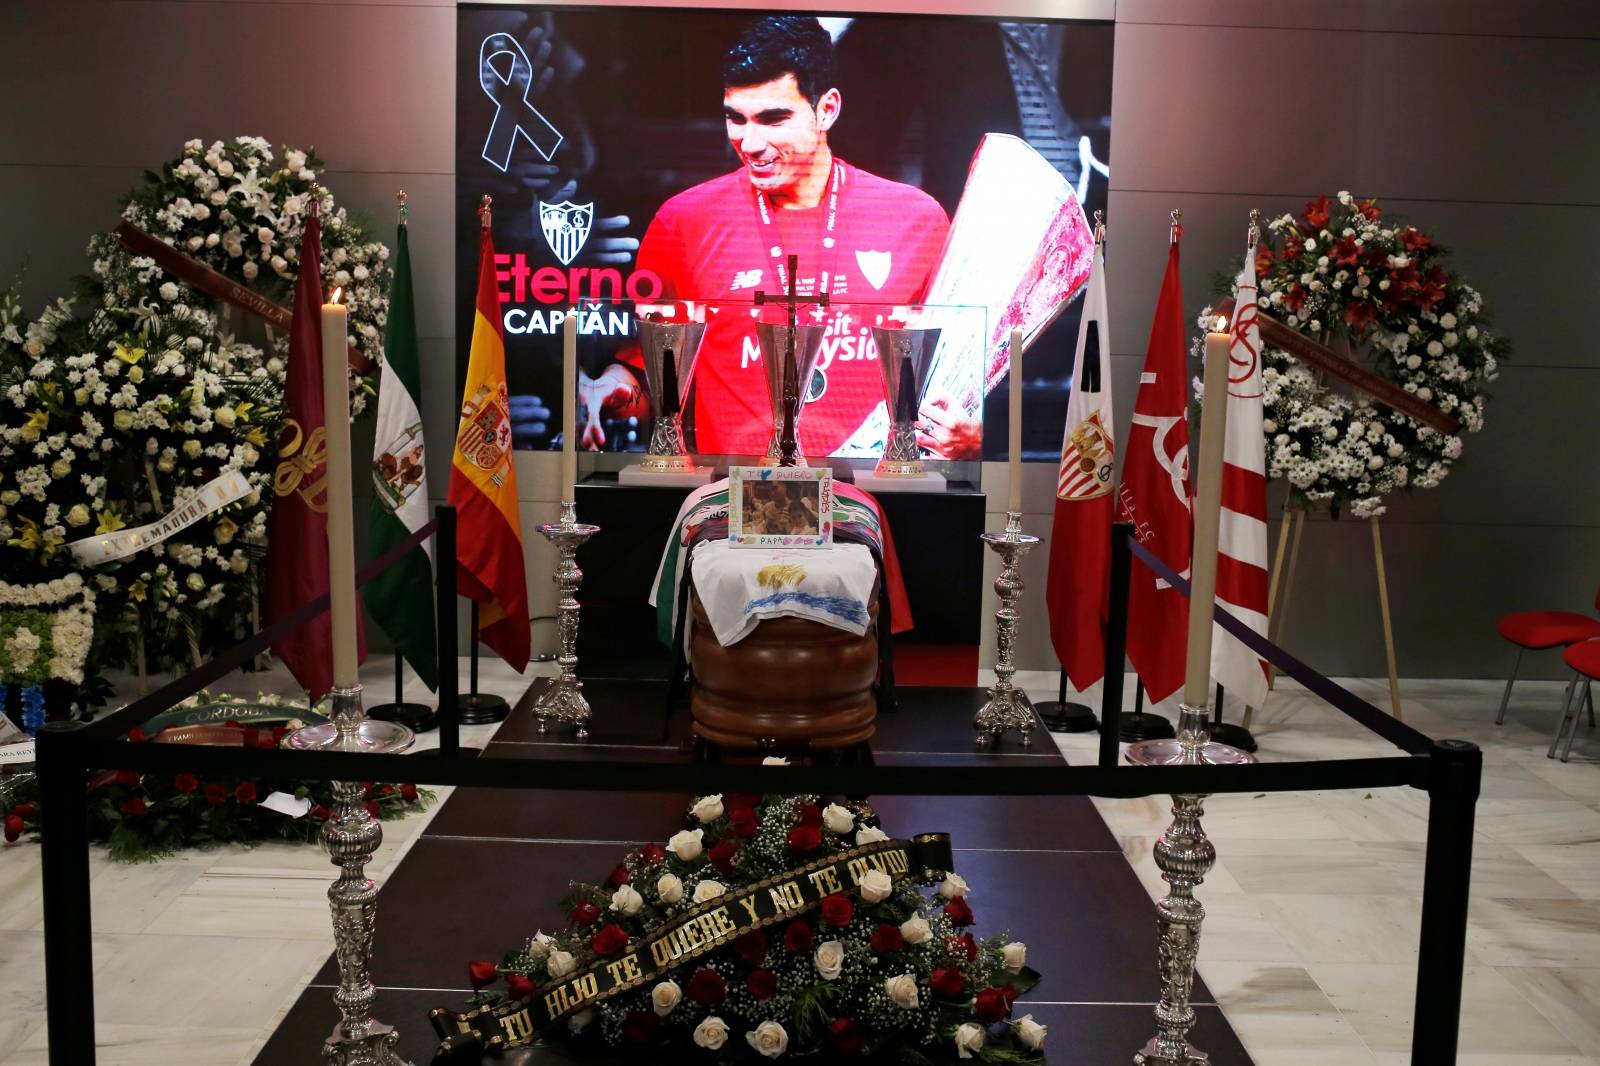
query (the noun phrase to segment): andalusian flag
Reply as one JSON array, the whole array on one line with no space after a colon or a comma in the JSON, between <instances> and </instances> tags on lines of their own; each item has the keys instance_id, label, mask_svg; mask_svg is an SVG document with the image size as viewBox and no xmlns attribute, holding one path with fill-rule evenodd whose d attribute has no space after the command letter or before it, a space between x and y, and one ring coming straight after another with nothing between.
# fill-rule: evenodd
<instances>
[{"instance_id":1,"label":"andalusian flag","mask_svg":"<svg viewBox=\"0 0 1600 1066\"><path fill-rule=\"evenodd\" d=\"M447 500L458 509L458 587L462 593L480 604L478 639L520 672L529 662L531 638L524 563L514 467L503 339L492 241L486 212L480 238L480 259L473 332Z\"/></svg>"},{"instance_id":2,"label":"andalusian flag","mask_svg":"<svg viewBox=\"0 0 1600 1066\"><path fill-rule=\"evenodd\" d=\"M371 555L378 557L422 527L428 521L428 499L420 401L420 379L407 227L403 220L398 227L378 402L372 474L375 495L370 522ZM364 602L373 619L387 632L396 648L430 689L437 689L438 670L432 585L431 542L425 541L364 587Z\"/></svg>"}]
</instances>

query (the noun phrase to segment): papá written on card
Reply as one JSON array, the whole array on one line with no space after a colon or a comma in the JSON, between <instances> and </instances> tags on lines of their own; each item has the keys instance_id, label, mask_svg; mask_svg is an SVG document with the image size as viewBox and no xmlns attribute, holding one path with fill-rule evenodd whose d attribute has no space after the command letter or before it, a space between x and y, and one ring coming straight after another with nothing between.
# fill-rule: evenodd
<instances>
[{"instance_id":1,"label":"pap\u00e1 written on card","mask_svg":"<svg viewBox=\"0 0 1600 1066\"><path fill-rule=\"evenodd\" d=\"M826 468L800 467L734 466L729 469L729 544L738 547L818 548L831 544L833 533L832 473Z\"/></svg>"}]
</instances>

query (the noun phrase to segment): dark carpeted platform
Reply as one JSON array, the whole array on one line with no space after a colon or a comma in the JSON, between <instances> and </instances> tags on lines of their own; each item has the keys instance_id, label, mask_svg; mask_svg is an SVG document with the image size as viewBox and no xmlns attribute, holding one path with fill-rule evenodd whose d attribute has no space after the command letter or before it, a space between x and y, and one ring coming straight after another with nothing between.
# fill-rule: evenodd
<instances>
[{"instance_id":1,"label":"dark carpeted platform","mask_svg":"<svg viewBox=\"0 0 1600 1066\"><path fill-rule=\"evenodd\" d=\"M981 934L1006 930L1029 944L1029 961L1045 978L1017 1009L1050 1026L1050 1061L1085 1066L1127 1063L1153 1032L1151 1013L1157 991L1154 918L1150 900L1093 805L1083 797L882 797L874 802L891 834L946 830L953 835L958 869L973 886L971 899ZM541 927L552 931L565 921L556 905L570 879L599 877L632 845L669 836L682 816L685 797L661 794L462 789L451 797L381 890L373 974L380 987L375 1015L400 1029L403 1056L420 1066L431 1058L434 1042L426 1010L465 1001L467 959L494 959ZM901 711L881 716L873 748L879 762L938 764L1013 762L1060 758L1048 734L1038 730L1031 751L1010 739L999 754L975 753L969 722L984 693L970 689L901 689ZM612 759L682 759L688 712L673 716L663 741L662 689L657 682L615 681L585 685L596 715L591 749ZM337 1016L330 997L338 975L330 958L256 1060L257 1066L290 1066L314 1059ZM531 717L519 708L487 750L496 755L530 759L529 777L537 777L537 759L576 754L572 742L538 734ZM1201 1017L1191 1039L1219 1066L1249 1066L1250 1060L1202 982L1193 995Z\"/></svg>"}]
</instances>

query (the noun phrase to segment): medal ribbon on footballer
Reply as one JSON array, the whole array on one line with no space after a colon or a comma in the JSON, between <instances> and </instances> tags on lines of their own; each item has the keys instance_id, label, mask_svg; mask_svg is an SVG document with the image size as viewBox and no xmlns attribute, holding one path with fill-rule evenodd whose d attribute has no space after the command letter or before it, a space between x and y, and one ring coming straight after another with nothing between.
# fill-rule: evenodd
<instances>
[{"instance_id":1,"label":"medal ribbon on footballer","mask_svg":"<svg viewBox=\"0 0 1600 1066\"><path fill-rule=\"evenodd\" d=\"M634 942L614 958L603 959L536 990L530 997L465 1012L436 1008L429 1016L442 1041L435 1062L458 1053L519 1047L532 1042L536 1034L558 1020L624 992L657 981L671 971L727 945L745 933L795 919L817 908L825 897L855 888L868 873L876 870L893 876L922 876L925 871L949 872L953 864L950 835L938 833L878 842L841 851L700 903Z\"/></svg>"}]
</instances>

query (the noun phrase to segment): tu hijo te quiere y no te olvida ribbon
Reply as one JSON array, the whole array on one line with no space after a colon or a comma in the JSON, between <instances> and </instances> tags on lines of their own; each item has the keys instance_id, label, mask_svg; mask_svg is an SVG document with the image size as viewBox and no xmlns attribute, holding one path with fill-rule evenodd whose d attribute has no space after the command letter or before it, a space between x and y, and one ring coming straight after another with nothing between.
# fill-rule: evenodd
<instances>
[{"instance_id":1,"label":"tu hijo te quiere y no te olvida ribbon","mask_svg":"<svg viewBox=\"0 0 1600 1066\"><path fill-rule=\"evenodd\" d=\"M552 1023L626 991L657 981L673 970L729 944L738 936L810 913L826 896L852 890L873 870L896 876L941 877L953 867L950 835L939 833L883 841L838 852L696 905L635 942L614 959L603 959L535 991L527 998L464 1012L437 1007L429 1016L442 1041L434 1062L449 1061L456 1055L466 1059L482 1051L524 1046Z\"/></svg>"}]
</instances>

